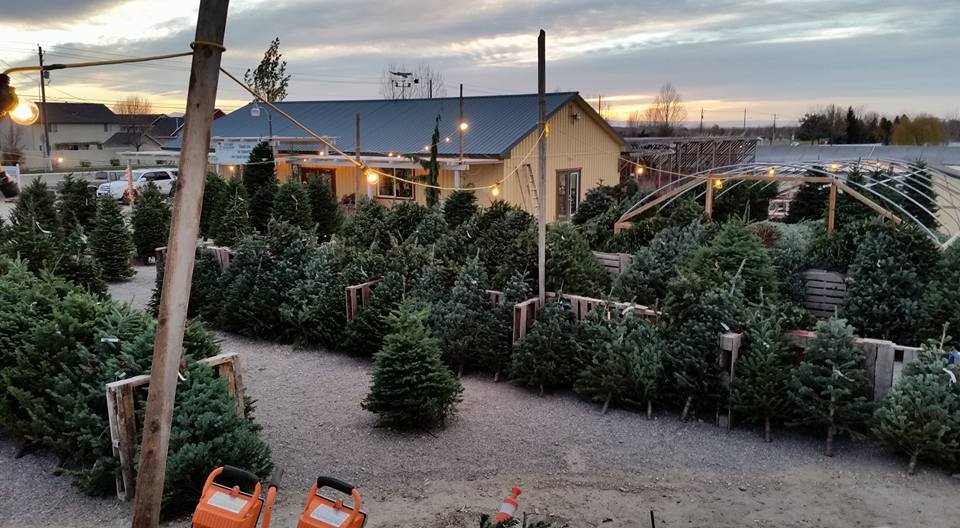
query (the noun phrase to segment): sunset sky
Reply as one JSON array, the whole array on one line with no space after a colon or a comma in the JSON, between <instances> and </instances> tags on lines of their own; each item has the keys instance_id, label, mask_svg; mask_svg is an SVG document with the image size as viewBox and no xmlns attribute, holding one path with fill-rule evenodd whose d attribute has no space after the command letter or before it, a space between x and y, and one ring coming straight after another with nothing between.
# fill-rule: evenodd
<instances>
[{"instance_id":1,"label":"sunset sky","mask_svg":"<svg viewBox=\"0 0 960 528\"><path fill-rule=\"evenodd\" d=\"M493 0L452 1L390 0L273 1L233 0L228 17L224 66L238 75L256 64L272 38L279 35L291 78L288 100L378 98L382 71L390 61L412 67L424 62L443 74L450 97L463 82L466 96L536 91L536 33L542 26L547 32L548 90L578 91L592 103L602 94L612 120L623 120L633 110L642 109L663 82L672 82L686 100L691 122L704 107L705 122L740 123L746 107L749 125L768 124L778 113L778 124L795 124L798 117L814 106L835 103L883 113L928 113L940 116L960 115L960 3L956 0L718 0L620 1L612 0L536 2ZM36 63L36 44L44 45L50 62L69 62L186 51L195 29L197 1L44 0L40 3L5 0L0 13L0 67ZM53 72L48 92L49 100L113 103L130 95L146 96L160 113L183 110L189 69L188 57L148 64ZM221 78L218 106L229 111L248 101L240 89ZM38 96L37 76L16 75L12 81L22 95Z\"/></svg>"}]
</instances>

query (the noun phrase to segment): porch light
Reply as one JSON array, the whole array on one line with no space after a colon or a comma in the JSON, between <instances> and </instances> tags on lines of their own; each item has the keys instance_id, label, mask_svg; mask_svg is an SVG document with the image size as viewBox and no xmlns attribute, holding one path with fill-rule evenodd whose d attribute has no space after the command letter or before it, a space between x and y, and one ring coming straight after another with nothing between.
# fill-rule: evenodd
<instances>
[{"instance_id":1,"label":"porch light","mask_svg":"<svg viewBox=\"0 0 960 528\"><path fill-rule=\"evenodd\" d=\"M378 182L379 176L375 170L371 169L366 169L365 173L368 184L375 184Z\"/></svg>"}]
</instances>

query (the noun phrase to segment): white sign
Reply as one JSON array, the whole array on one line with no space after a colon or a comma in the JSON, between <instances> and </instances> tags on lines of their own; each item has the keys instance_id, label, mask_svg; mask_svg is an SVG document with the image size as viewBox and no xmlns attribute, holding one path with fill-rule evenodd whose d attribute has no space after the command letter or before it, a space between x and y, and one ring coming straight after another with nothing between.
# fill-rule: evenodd
<instances>
[{"instance_id":1,"label":"white sign","mask_svg":"<svg viewBox=\"0 0 960 528\"><path fill-rule=\"evenodd\" d=\"M215 156L216 164L223 165L244 164L248 162L250 153L259 142L256 140L234 140L226 139L219 142L215 145Z\"/></svg>"}]
</instances>

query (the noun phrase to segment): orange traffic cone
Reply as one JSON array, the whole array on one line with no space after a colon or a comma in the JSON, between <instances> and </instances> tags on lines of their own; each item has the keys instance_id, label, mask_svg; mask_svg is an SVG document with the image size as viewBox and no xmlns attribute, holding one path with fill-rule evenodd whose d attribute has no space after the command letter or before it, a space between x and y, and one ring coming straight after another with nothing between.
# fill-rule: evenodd
<instances>
[{"instance_id":1,"label":"orange traffic cone","mask_svg":"<svg viewBox=\"0 0 960 528\"><path fill-rule=\"evenodd\" d=\"M517 498L521 493L521 488L514 486L511 491L511 496L504 498L498 513L495 518L495 522L500 523L512 519L519 506Z\"/></svg>"}]
</instances>

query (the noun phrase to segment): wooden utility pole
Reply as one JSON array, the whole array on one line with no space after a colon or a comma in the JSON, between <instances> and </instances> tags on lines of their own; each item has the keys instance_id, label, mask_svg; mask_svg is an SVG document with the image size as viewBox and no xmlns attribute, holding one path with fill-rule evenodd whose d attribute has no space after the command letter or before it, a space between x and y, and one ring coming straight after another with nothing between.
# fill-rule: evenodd
<instances>
[{"instance_id":1,"label":"wooden utility pole","mask_svg":"<svg viewBox=\"0 0 960 528\"><path fill-rule=\"evenodd\" d=\"M49 73L43 69L43 52L42 47L38 44L38 57L40 69L40 80L41 102L42 109L40 113L41 122L43 129L44 149L47 160L46 164L48 171L52 171L52 162L53 164L52 153L50 150L49 127L47 120L47 116L48 110L45 93L45 89L46 79Z\"/></svg>"},{"instance_id":2,"label":"wooden utility pole","mask_svg":"<svg viewBox=\"0 0 960 528\"><path fill-rule=\"evenodd\" d=\"M463 127L464 121L464 110L463 85L461 82L459 88L459 119L458 123L459 145L459 167L455 172L455 183L454 187L459 190L462 184L462 170L464 154L464 133L465 131Z\"/></svg>"},{"instance_id":3,"label":"wooden utility pole","mask_svg":"<svg viewBox=\"0 0 960 528\"><path fill-rule=\"evenodd\" d=\"M196 247L213 117L217 90L228 4L229 0L201 0L199 10L188 92L180 164L167 252L145 416L141 454L132 524L132 528L154 528L158 526L177 383Z\"/></svg>"},{"instance_id":4,"label":"wooden utility pole","mask_svg":"<svg viewBox=\"0 0 960 528\"><path fill-rule=\"evenodd\" d=\"M705 214L708 218L712 218L713 207L714 189L714 184L715 180L711 178L708 178L706 183L705 200Z\"/></svg>"},{"instance_id":5,"label":"wooden utility pole","mask_svg":"<svg viewBox=\"0 0 960 528\"><path fill-rule=\"evenodd\" d=\"M547 190L546 165L546 135L545 88L546 84L545 73L545 31L541 29L538 38L538 108L539 142L538 169L539 174L538 183L538 285L539 302L542 307L545 303L546 294L545 287L545 257L546 235L546 203L545 198Z\"/></svg>"},{"instance_id":6,"label":"wooden utility pole","mask_svg":"<svg viewBox=\"0 0 960 528\"><path fill-rule=\"evenodd\" d=\"M828 210L827 229L827 233L832 233L834 229L835 225L837 194L838 190L835 180L830 186Z\"/></svg>"},{"instance_id":7,"label":"wooden utility pole","mask_svg":"<svg viewBox=\"0 0 960 528\"><path fill-rule=\"evenodd\" d=\"M361 115L358 111L355 115L355 156L356 160L355 175L356 185L355 200L355 204L359 203L362 186L362 182L364 177L362 168L360 138Z\"/></svg>"},{"instance_id":8,"label":"wooden utility pole","mask_svg":"<svg viewBox=\"0 0 960 528\"><path fill-rule=\"evenodd\" d=\"M701 108L700 114L699 131L699 135L702 136L703 134L703 127L704 111L702 107Z\"/></svg>"}]
</instances>

